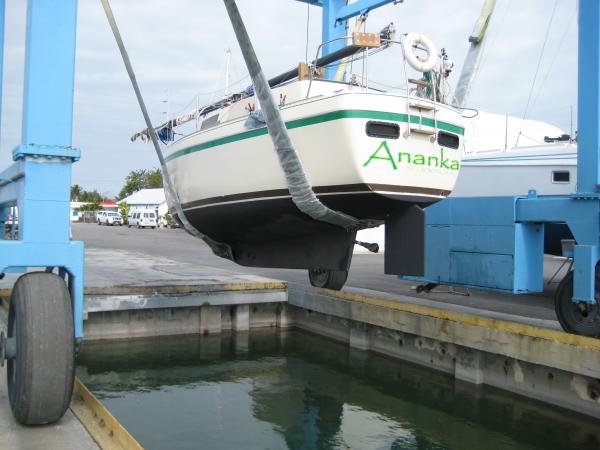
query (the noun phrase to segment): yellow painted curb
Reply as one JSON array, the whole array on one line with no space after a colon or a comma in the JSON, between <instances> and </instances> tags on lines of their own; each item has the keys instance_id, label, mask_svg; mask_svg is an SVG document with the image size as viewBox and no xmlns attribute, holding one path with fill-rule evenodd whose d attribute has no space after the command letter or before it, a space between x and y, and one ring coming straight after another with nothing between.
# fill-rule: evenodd
<instances>
[{"instance_id":1,"label":"yellow painted curb","mask_svg":"<svg viewBox=\"0 0 600 450\"><path fill-rule=\"evenodd\" d=\"M587 348L600 351L600 339L591 338L518 323L455 312L426 306L404 303L400 301L384 299L348 292L319 289L324 295L345 300L357 302L375 306L383 307L420 315L428 316L440 319L497 330L553 341L559 343Z\"/></svg>"},{"instance_id":2,"label":"yellow painted curb","mask_svg":"<svg viewBox=\"0 0 600 450\"><path fill-rule=\"evenodd\" d=\"M85 288L85 295L130 295L175 294L186 294L227 291L241 291L245 290L249 291L279 289L277 290L287 289L286 283L274 281L272 282L256 282L222 283L191 284L155 285L121 285L97 287L91 286Z\"/></svg>"},{"instance_id":3,"label":"yellow painted curb","mask_svg":"<svg viewBox=\"0 0 600 450\"><path fill-rule=\"evenodd\" d=\"M100 448L104 450L120 449L129 450L143 450L143 448L135 439L106 408L85 386L78 378L76 378L70 408L75 415L77 417Z\"/></svg>"}]
</instances>

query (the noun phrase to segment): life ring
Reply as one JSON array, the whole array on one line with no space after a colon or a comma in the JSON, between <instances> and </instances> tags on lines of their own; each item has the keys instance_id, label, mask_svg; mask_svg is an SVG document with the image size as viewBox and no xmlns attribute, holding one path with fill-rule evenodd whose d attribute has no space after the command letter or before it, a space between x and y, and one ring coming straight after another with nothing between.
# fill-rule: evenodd
<instances>
[{"instance_id":1,"label":"life ring","mask_svg":"<svg viewBox=\"0 0 600 450\"><path fill-rule=\"evenodd\" d=\"M402 43L404 56L411 67L420 72L427 72L433 69L436 65L438 61L438 55L436 47L430 39L424 35L419 33L409 33L404 38ZM426 61L422 61L415 53L413 47L414 44L419 44L426 48L429 55Z\"/></svg>"}]
</instances>

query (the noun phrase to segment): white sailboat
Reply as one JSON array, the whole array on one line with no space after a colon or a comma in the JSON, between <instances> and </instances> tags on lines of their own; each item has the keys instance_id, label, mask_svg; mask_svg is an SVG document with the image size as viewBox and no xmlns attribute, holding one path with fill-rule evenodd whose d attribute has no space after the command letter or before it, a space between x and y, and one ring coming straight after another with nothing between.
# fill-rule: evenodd
<instances>
[{"instance_id":1,"label":"white sailboat","mask_svg":"<svg viewBox=\"0 0 600 450\"><path fill-rule=\"evenodd\" d=\"M460 165L463 135L462 116L451 107L423 99L407 100L405 95L389 94L361 87L320 80L312 82L305 80L290 83L273 89L274 96L288 99L280 110L316 193L330 207L358 217L383 219L382 212L398 202L428 204L448 196L454 186ZM185 211L218 240L229 241L231 232L240 238L239 223L234 220L228 226L222 223L237 217L241 208L252 209L243 219L254 224L246 233L256 236L292 206L285 179L265 127L248 130L246 123L249 115L248 104L254 105L254 96L222 109L216 116L204 120L214 124L182 138L167 148L166 159ZM277 230L264 230L264 238L269 239L297 234L302 231L287 226ZM262 209L268 210L274 217L266 217ZM412 112L409 126L407 108Z\"/></svg>"},{"instance_id":2,"label":"white sailboat","mask_svg":"<svg viewBox=\"0 0 600 450\"><path fill-rule=\"evenodd\" d=\"M168 145L165 154L168 169L187 220L202 233L230 249L228 257L241 265L309 269L313 285L340 289L346 278L357 230L383 222L390 213L415 205L425 206L449 196L456 181L464 148L464 126L461 112L443 102L443 84L447 69L431 42L422 35L412 34L402 40L406 63L430 75L423 80L411 80L418 90L431 93L417 97L410 95L408 78L405 93L387 93L369 87L366 79L359 83L353 76L348 83L322 80L321 67L336 61L336 55L317 59L310 67L301 63L298 69L271 80L272 96L279 101L279 110L313 191L320 202L333 211L356 218L361 224L349 230L311 217L299 209L288 188L288 181L263 121L258 102L250 89L158 126L158 135L170 139L174 126L201 117L199 129ZM354 33L350 44L337 59L352 57L366 65L369 49L394 44L389 28L380 34ZM426 57L416 57L415 46L426 49ZM147 129L133 137L147 135Z\"/></svg>"}]
</instances>

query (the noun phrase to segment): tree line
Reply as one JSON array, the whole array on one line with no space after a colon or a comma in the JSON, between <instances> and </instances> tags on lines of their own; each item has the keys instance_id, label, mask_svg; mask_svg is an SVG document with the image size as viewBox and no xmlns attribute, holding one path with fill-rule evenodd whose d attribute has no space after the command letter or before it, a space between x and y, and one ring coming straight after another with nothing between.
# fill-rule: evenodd
<instances>
[{"instance_id":1,"label":"tree line","mask_svg":"<svg viewBox=\"0 0 600 450\"><path fill-rule=\"evenodd\" d=\"M77 202L90 203L87 205L83 205L78 209L81 211L93 211L101 209L99 203L105 201L117 201L126 197L142 189L163 188L162 172L157 168L153 169L140 169L131 171L126 177L124 184L117 198L109 198L99 193L96 189L88 191L77 184L71 186L70 193L70 201Z\"/></svg>"},{"instance_id":2,"label":"tree line","mask_svg":"<svg viewBox=\"0 0 600 450\"><path fill-rule=\"evenodd\" d=\"M140 190L144 189L163 188L163 183L162 174L159 168L149 170L145 169L133 170L126 176L124 185L119 193L119 198L122 199Z\"/></svg>"}]
</instances>

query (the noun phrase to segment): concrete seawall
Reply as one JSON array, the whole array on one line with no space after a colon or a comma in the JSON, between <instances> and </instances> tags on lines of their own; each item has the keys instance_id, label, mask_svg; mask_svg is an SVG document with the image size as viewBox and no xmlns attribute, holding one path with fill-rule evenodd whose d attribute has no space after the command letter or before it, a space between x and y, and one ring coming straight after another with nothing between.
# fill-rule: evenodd
<instances>
[{"instance_id":1,"label":"concrete seawall","mask_svg":"<svg viewBox=\"0 0 600 450\"><path fill-rule=\"evenodd\" d=\"M350 292L338 292L269 283L204 288L180 286L154 287L146 291L92 290L87 294L85 331L87 340L182 334L207 334L225 331L244 331L264 327L296 327L346 343L354 348L375 352L453 374L457 379L475 384L486 384L600 419L600 340L581 337L531 325L493 318Z\"/></svg>"},{"instance_id":2,"label":"concrete seawall","mask_svg":"<svg viewBox=\"0 0 600 450\"><path fill-rule=\"evenodd\" d=\"M352 347L376 352L422 365L454 375L457 379L476 384L486 384L600 419L600 340L582 337L546 329L510 322L347 293L321 290L293 290L288 295L294 324L300 328L347 343Z\"/></svg>"}]
</instances>

